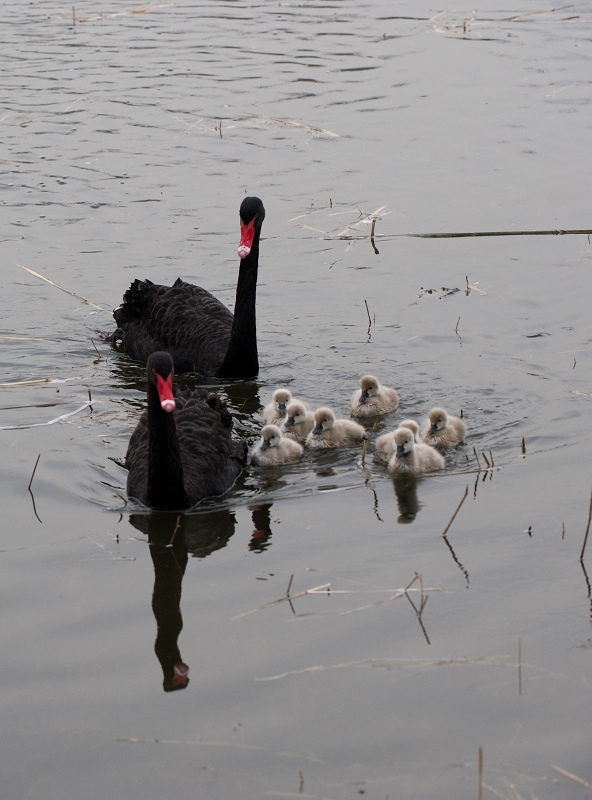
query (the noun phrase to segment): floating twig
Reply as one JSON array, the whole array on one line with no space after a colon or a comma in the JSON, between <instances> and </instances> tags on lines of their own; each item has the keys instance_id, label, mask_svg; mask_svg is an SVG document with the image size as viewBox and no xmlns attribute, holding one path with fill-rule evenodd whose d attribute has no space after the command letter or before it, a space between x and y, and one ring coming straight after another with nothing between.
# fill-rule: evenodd
<instances>
[{"instance_id":1,"label":"floating twig","mask_svg":"<svg viewBox=\"0 0 592 800\"><path fill-rule=\"evenodd\" d=\"M468 485L467 485L463 496L457 508L451 518L448 524L442 534L442 536L445 536L455 518L458 513L468 494Z\"/></svg>"}]
</instances>

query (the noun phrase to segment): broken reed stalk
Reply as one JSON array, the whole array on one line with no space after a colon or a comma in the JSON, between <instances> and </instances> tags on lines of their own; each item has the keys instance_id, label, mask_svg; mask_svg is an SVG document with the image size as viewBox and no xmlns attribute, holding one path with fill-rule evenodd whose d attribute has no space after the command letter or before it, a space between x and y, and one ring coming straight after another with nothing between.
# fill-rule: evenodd
<instances>
[{"instance_id":1,"label":"broken reed stalk","mask_svg":"<svg viewBox=\"0 0 592 800\"><path fill-rule=\"evenodd\" d=\"M591 495L589 508L589 512L587 525L583 544L580 556L580 561L584 560L583 559L588 537L591 522L592 518L592 492Z\"/></svg>"},{"instance_id":2,"label":"broken reed stalk","mask_svg":"<svg viewBox=\"0 0 592 800\"><path fill-rule=\"evenodd\" d=\"M292 573L290 577L290 578L286 592L286 596L289 597L290 595L290 590L292 583L294 575Z\"/></svg>"},{"instance_id":3,"label":"broken reed stalk","mask_svg":"<svg viewBox=\"0 0 592 800\"><path fill-rule=\"evenodd\" d=\"M475 448L475 446L473 446L473 451L478 464L479 470L481 470L481 466L479 458Z\"/></svg>"},{"instance_id":4,"label":"broken reed stalk","mask_svg":"<svg viewBox=\"0 0 592 800\"><path fill-rule=\"evenodd\" d=\"M482 450L482 455L486 463L488 468L490 468L490 463L487 457L483 451Z\"/></svg>"},{"instance_id":5,"label":"broken reed stalk","mask_svg":"<svg viewBox=\"0 0 592 800\"><path fill-rule=\"evenodd\" d=\"M455 329L455 333L459 336L458 331L458 327L461 317L459 316L457 321Z\"/></svg>"},{"instance_id":6,"label":"broken reed stalk","mask_svg":"<svg viewBox=\"0 0 592 800\"><path fill-rule=\"evenodd\" d=\"M28 490L31 491L31 487L34 477L40 458L40 454L38 454L32 474L28 485Z\"/></svg>"},{"instance_id":7,"label":"broken reed stalk","mask_svg":"<svg viewBox=\"0 0 592 800\"><path fill-rule=\"evenodd\" d=\"M81 301L86 304L91 306L99 310L111 313L111 311L93 303L79 295L63 287L51 280L43 276L29 268L23 265L18 265L31 274L41 279Z\"/></svg>"},{"instance_id":8,"label":"broken reed stalk","mask_svg":"<svg viewBox=\"0 0 592 800\"><path fill-rule=\"evenodd\" d=\"M525 440L523 436L522 439L521 448L522 454L524 454L526 453L525 444Z\"/></svg>"},{"instance_id":9,"label":"broken reed stalk","mask_svg":"<svg viewBox=\"0 0 592 800\"><path fill-rule=\"evenodd\" d=\"M369 326L371 326L372 325L372 321L371 316L369 310L368 304L366 299L364 299L364 301L366 308L367 313L369 322Z\"/></svg>"},{"instance_id":10,"label":"broken reed stalk","mask_svg":"<svg viewBox=\"0 0 592 800\"><path fill-rule=\"evenodd\" d=\"M367 452L367 448L374 433L377 425L377 421L375 421L370 433L368 437L364 442L362 453L361 462L362 466L364 464L366 452Z\"/></svg>"},{"instance_id":11,"label":"broken reed stalk","mask_svg":"<svg viewBox=\"0 0 592 800\"><path fill-rule=\"evenodd\" d=\"M379 252L375 244L374 237L374 235L376 219L373 219L372 222L371 232L370 239L371 244L376 255L379 255Z\"/></svg>"},{"instance_id":12,"label":"broken reed stalk","mask_svg":"<svg viewBox=\"0 0 592 800\"><path fill-rule=\"evenodd\" d=\"M100 360L102 357L92 337L91 338L91 342Z\"/></svg>"},{"instance_id":13,"label":"broken reed stalk","mask_svg":"<svg viewBox=\"0 0 592 800\"><path fill-rule=\"evenodd\" d=\"M481 745L479 748L479 785L478 796L479 800L482 800L483 794L483 749Z\"/></svg>"},{"instance_id":14,"label":"broken reed stalk","mask_svg":"<svg viewBox=\"0 0 592 800\"><path fill-rule=\"evenodd\" d=\"M466 498L468 494L468 485L467 485L463 496L457 508L451 518L448 524L442 534L444 537L448 531Z\"/></svg>"}]
</instances>

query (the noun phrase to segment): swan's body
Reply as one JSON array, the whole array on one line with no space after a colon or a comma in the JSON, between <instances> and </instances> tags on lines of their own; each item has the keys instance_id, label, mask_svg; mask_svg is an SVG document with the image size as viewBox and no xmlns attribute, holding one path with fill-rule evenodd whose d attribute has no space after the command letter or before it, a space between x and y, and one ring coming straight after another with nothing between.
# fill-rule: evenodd
<instances>
[{"instance_id":1,"label":"swan's body","mask_svg":"<svg viewBox=\"0 0 592 800\"><path fill-rule=\"evenodd\" d=\"M273 394L272 402L265 407L263 413L263 417L265 424L272 424L280 426L285 422L287 414L287 407L292 398L291 393L288 389L279 388Z\"/></svg>"},{"instance_id":2,"label":"swan's body","mask_svg":"<svg viewBox=\"0 0 592 800\"><path fill-rule=\"evenodd\" d=\"M464 423L460 418L449 415L444 409L438 407L432 409L429 413L429 417L422 427L422 441L427 444L432 445L436 445L455 446L463 442L466 434L466 427Z\"/></svg>"},{"instance_id":3,"label":"swan's body","mask_svg":"<svg viewBox=\"0 0 592 800\"><path fill-rule=\"evenodd\" d=\"M126 466L129 471L127 482L128 495L151 507L162 510L180 510L192 507L205 498L222 494L233 484L246 462L246 442L231 439L232 417L219 395L189 390L180 391L173 397L172 385L173 363L169 353L161 352L150 355L147 366L148 384L148 405L130 439L126 455Z\"/></svg>"},{"instance_id":4,"label":"swan's body","mask_svg":"<svg viewBox=\"0 0 592 800\"><path fill-rule=\"evenodd\" d=\"M415 476L425 473L442 469L445 465L444 457L431 446L421 443L415 444L413 432L407 427L401 427L394 432L394 443L396 450L389 462L388 467L389 473Z\"/></svg>"},{"instance_id":5,"label":"swan's body","mask_svg":"<svg viewBox=\"0 0 592 800\"><path fill-rule=\"evenodd\" d=\"M333 411L326 407L321 407L314 412L315 426L307 438L307 444L312 447L333 447L360 444L368 437L368 432L357 422L346 419L336 419Z\"/></svg>"},{"instance_id":6,"label":"swan's body","mask_svg":"<svg viewBox=\"0 0 592 800\"><path fill-rule=\"evenodd\" d=\"M361 378L360 383L360 389L353 393L351 400L351 414L355 417L368 417L382 415L395 410L399 404L399 400L398 393L393 389L388 387L382 386L374 376L367 375Z\"/></svg>"},{"instance_id":7,"label":"swan's body","mask_svg":"<svg viewBox=\"0 0 592 800\"><path fill-rule=\"evenodd\" d=\"M255 312L260 230L266 212L259 198L246 197L240 207L241 241L238 251L241 260L233 315L221 302L204 289L179 279L171 286L157 285L148 280L134 280L124 295L122 305L113 313L118 328L111 337L113 342L120 340L130 357L146 362L151 353L164 350L171 354L177 372L192 372L223 378L241 378L256 376L259 368L258 361Z\"/></svg>"},{"instance_id":8,"label":"swan's body","mask_svg":"<svg viewBox=\"0 0 592 800\"><path fill-rule=\"evenodd\" d=\"M303 448L298 442L283 437L280 428L275 425L266 425L262 430L262 437L260 441L253 451L251 457L251 463L258 466L269 466L295 463L302 458L303 452Z\"/></svg>"},{"instance_id":9,"label":"swan's body","mask_svg":"<svg viewBox=\"0 0 592 800\"><path fill-rule=\"evenodd\" d=\"M385 461L390 461L396 450L394 442L394 437L395 431L391 431L380 436L376 441L376 453L378 457ZM414 420L408 419L401 422L399 426L408 428L413 434L414 442L418 443L418 438L419 424Z\"/></svg>"},{"instance_id":10,"label":"swan's body","mask_svg":"<svg viewBox=\"0 0 592 800\"><path fill-rule=\"evenodd\" d=\"M312 431L315 426L315 417L313 412L300 401L292 401L287 408L287 416L281 429L283 436L304 444L308 436Z\"/></svg>"}]
</instances>

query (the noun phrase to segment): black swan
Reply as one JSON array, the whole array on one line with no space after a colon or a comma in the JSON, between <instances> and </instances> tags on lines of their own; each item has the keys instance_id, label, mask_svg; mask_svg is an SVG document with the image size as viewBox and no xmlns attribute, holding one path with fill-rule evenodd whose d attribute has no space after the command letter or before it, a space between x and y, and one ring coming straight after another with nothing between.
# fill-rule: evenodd
<instances>
[{"instance_id":1,"label":"black swan","mask_svg":"<svg viewBox=\"0 0 592 800\"><path fill-rule=\"evenodd\" d=\"M144 362L152 352L164 350L172 355L177 372L196 372L202 375L230 379L255 377L259 370L256 331L256 295L260 234L266 210L258 197L246 197L240 207L241 241L237 252L241 259L233 315L225 305L204 289L179 279L171 286L158 285L149 280L134 280L124 295L122 305L113 312L118 327L111 337L112 342L121 341L125 350L131 357Z\"/></svg>"},{"instance_id":2,"label":"black swan","mask_svg":"<svg viewBox=\"0 0 592 800\"><path fill-rule=\"evenodd\" d=\"M128 495L155 509L164 510L180 510L192 507L205 498L222 494L232 485L246 463L247 450L246 442L231 439L232 417L219 395L187 389L172 393L173 360L166 351L150 354L147 365L148 389L147 395L148 405L130 439L125 464L129 471L127 482Z\"/></svg>"}]
</instances>

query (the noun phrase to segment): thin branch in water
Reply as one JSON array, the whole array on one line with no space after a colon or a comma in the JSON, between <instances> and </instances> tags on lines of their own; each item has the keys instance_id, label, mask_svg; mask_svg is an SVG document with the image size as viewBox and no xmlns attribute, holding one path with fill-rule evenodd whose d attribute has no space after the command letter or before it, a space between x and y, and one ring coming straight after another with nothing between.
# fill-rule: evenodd
<instances>
[{"instance_id":1,"label":"thin branch in water","mask_svg":"<svg viewBox=\"0 0 592 800\"><path fill-rule=\"evenodd\" d=\"M461 317L459 316L456 324L455 331L455 332L459 339L461 338L459 334L458 333L458 327Z\"/></svg>"},{"instance_id":2,"label":"thin branch in water","mask_svg":"<svg viewBox=\"0 0 592 800\"><path fill-rule=\"evenodd\" d=\"M291 574L286 592L286 597L290 597L290 590L292 583L294 575L292 574Z\"/></svg>"},{"instance_id":3,"label":"thin branch in water","mask_svg":"<svg viewBox=\"0 0 592 800\"><path fill-rule=\"evenodd\" d=\"M589 512L587 525L583 544L580 556L580 561L582 561L584 556L584 552L586 547L590 526L592 518L592 492L591 495L589 508Z\"/></svg>"},{"instance_id":4,"label":"thin branch in water","mask_svg":"<svg viewBox=\"0 0 592 800\"><path fill-rule=\"evenodd\" d=\"M66 289L58 284L23 265L17 265L19 266L33 275L41 279L72 296L78 299L84 303L93 307L99 310L111 313L111 311L93 303L90 301L71 291Z\"/></svg>"},{"instance_id":5,"label":"thin branch in water","mask_svg":"<svg viewBox=\"0 0 592 800\"><path fill-rule=\"evenodd\" d=\"M468 485L467 485L463 496L457 508L451 518L448 524L442 534L444 537L448 531L466 498L468 494Z\"/></svg>"},{"instance_id":6,"label":"thin branch in water","mask_svg":"<svg viewBox=\"0 0 592 800\"><path fill-rule=\"evenodd\" d=\"M479 458L475 448L475 446L473 446L473 451L478 464L479 470L481 470L481 466Z\"/></svg>"},{"instance_id":7,"label":"thin branch in water","mask_svg":"<svg viewBox=\"0 0 592 800\"><path fill-rule=\"evenodd\" d=\"M31 487L35 474L40 458L40 454L38 454L30 480L28 485L28 489L30 492L31 488Z\"/></svg>"},{"instance_id":8,"label":"thin branch in water","mask_svg":"<svg viewBox=\"0 0 592 800\"><path fill-rule=\"evenodd\" d=\"M91 338L91 342L98 356L99 360L100 360L103 358L98 349L92 337Z\"/></svg>"},{"instance_id":9,"label":"thin branch in water","mask_svg":"<svg viewBox=\"0 0 592 800\"><path fill-rule=\"evenodd\" d=\"M372 222L371 232L370 239L371 244L376 255L379 255L379 252L375 244L374 237L376 219L373 219Z\"/></svg>"},{"instance_id":10,"label":"thin branch in water","mask_svg":"<svg viewBox=\"0 0 592 800\"><path fill-rule=\"evenodd\" d=\"M490 451L489 449L489 453L491 461L491 467L495 467L491 449Z\"/></svg>"},{"instance_id":11,"label":"thin branch in water","mask_svg":"<svg viewBox=\"0 0 592 800\"><path fill-rule=\"evenodd\" d=\"M372 321L371 316L369 310L368 304L366 299L364 299L364 301L366 308L367 313L369 322L369 330L373 322Z\"/></svg>"},{"instance_id":12,"label":"thin branch in water","mask_svg":"<svg viewBox=\"0 0 592 800\"><path fill-rule=\"evenodd\" d=\"M490 463L487 457L483 451L482 450L482 455L486 463L488 468L490 468Z\"/></svg>"}]
</instances>

